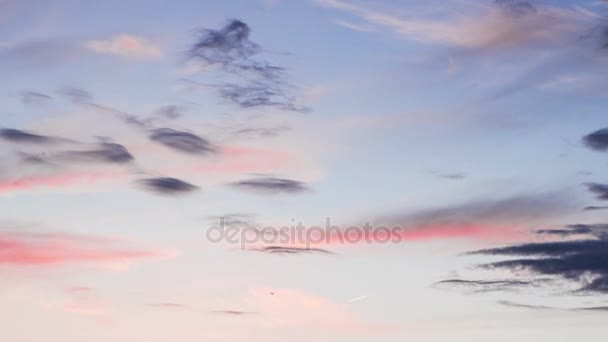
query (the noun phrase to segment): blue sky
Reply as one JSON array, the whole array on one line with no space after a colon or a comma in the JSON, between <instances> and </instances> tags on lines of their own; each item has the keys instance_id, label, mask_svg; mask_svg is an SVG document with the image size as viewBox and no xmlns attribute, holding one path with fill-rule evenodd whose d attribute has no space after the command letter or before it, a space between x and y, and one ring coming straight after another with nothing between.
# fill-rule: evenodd
<instances>
[{"instance_id":1,"label":"blue sky","mask_svg":"<svg viewBox=\"0 0 608 342\"><path fill-rule=\"evenodd\" d=\"M10 323L0 331L0 339L10 341L227 341L291 340L404 341L564 340L574 338L604 341L608 286L607 184L603 177L608 149L606 82L606 2L501 0L401 1L332 0L170 1L0 1L0 104L0 275L0 320ZM301 222L304 236L286 243L271 237ZM371 238L339 243L353 225L361 233L369 221ZM209 238L222 219L226 222L220 242ZM234 227L236 241L227 237L227 226ZM314 232L324 231L324 241L314 241ZM323 231L328 217L334 230Z\"/></svg>"}]
</instances>

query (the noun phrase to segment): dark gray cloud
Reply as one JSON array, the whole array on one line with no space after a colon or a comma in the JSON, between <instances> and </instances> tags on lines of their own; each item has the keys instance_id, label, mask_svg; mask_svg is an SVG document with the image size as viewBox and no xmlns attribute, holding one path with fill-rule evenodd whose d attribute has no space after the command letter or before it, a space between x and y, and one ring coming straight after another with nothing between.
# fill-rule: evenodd
<instances>
[{"instance_id":1,"label":"dark gray cloud","mask_svg":"<svg viewBox=\"0 0 608 342\"><path fill-rule=\"evenodd\" d=\"M448 279L434 283L433 286L439 288L447 288L473 293L481 293L512 290L513 291L519 291L533 285L531 281L515 280L474 280L452 279Z\"/></svg>"},{"instance_id":2,"label":"dark gray cloud","mask_svg":"<svg viewBox=\"0 0 608 342\"><path fill-rule=\"evenodd\" d=\"M134 158L128 150L122 145L109 142L103 142L95 145L95 147L88 150L66 151L59 152L56 156L60 159L73 162L94 162L109 163L122 164L134 161Z\"/></svg>"},{"instance_id":3,"label":"dark gray cloud","mask_svg":"<svg viewBox=\"0 0 608 342\"><path fill-rule=\"evenodd\" d=\"M600 200L608 200L608 184L592 183L585 183L585 185L589 191L596 195L596 198Z\"/></svg>"},{"instance_id":4,"label":"dark gray cloud","mask_svg":"<svg viewBox=\"0 0 608 342\"><path fill-rule=\"evenodd\" d=\"M189 154L202 155L207 155L216 151L215 147L207 140L192 133L174 130L169 128L161 128L151 131L149 137L150 140L164 145L175 150Z\"/></svg>"},{"instance_id":5,"label":"dark gray cloud","mask_svg":"<svg viewBox=\"0 0 608 342\"><path fill-rule=\"evenodd\" d=\"M266 253L271 254L288 255L301 254L309 254L313 253L326 254L332 254L334 253L326 249L314 248L295 247L277 246L267 246L265 247L256 249L252 249L252 250Z\"/></svg>"},{"instance_id":6,"label":"dark gray cloud","mask_svg":"<svg viewBox=\"0 0 608 342\"><path fill-rule=\"evenodd\" d=\"M548 306L536 305L532 305L513 302L509 301L502 300L497 302L500 304L506 306L517 308L527 309L540 310L560 310L557 308Z\"/></svg>"},{"instance_id":7,"label":"dark gray cloud","mask_svg":"<svg viewBox=\"0 0 608 342\"><path fill-rule=\"evenodd\" d=\"M586 206L588 207L584 207L583 210L587 211L600 210L604 210L608 209L608 206Z\"/></svg>"},{"instance_id":8,"label":"dark gray cloud","mask_svg":"<svg viewBox=\"0 0 608 342\"><path fill-rule=\"evenodd\" d=\"M199 187L196 186L176 178L168 177L159 177L153 178L144 179L137 181L144 189L160 194L165 195L179 195L193 192L199 190Z\"/></svg>"},{"instance_id":9,"label":"dark gray cloud","mask_svg":"<svg viewBox=\"0 0 608 342\"><path fill-rule=\"evenodd\" d=\"M273 177L261 177L257 178L235 182L230 184L231 186L245 190L257 192L265 194L286 193L299 193L307 191L309 189L305 183L298 181L289 179Z\"/></svg>"},{"instance_id":10,"label":"dark gray cloud","mask_svg":"<svg viewBox=\"0 0 608 342\"><path fill-rule=\"evenodd\" d=\"M260 45L251 41L250 38L251 30L247 24L239 20L233 19L226 23L224 27L218 30L204 28L199 31L199 36L197 40L188 52L190 58L200 60L209 65L217 65L231 72L250 71L256 72L261 74L266 78L273 78L278 76L277 73L283 72L283 68L272 66L264 61L258 61L251 58L263 51Z\"/></svg>"},{"instance_id":11,"label":"dark gray cloud","mask_svg":"<svg viewBox=\"0 0 608 342\"><path fill-rule=\"evenodd\" d=\"M529 243L499 248L493 248L470 252L469 254L516 257L518 258L489 263L481 265L482 268L491 269L503 269L513 271L527 271L540 276L551 276L581 284L576 293L608 293L608 241L603 239L588 239L581 240L537 243Z\"/></svg>"},{"instance_id":12,"label":"dark gray cloud","mask_svg":"<svg viewBox=\"0 0 608 342\"><path fill-rule=\"evenodd\" d=\"M476 265L479 270L496 270L507 271L510 276L496 280L456 280L450 279L438 283L461 290L477 292L518 291L529 295L532 289L543 291L543 296L550 292L561 296L566 295L584 296L608 294L608 224L572 224L563 228L540 230L536 233L558 236L562 238L579 238L575 240L550 241L533 243L524 243L503 247L483 249L466 253L466 255L485 256L491 256L493 261ZM556 308L561 310L584 311L595 311L606 310L604 306L590 307ZM521 304L527 308L537 308L537 305L531 305Z\"/></svg>"},{"instance_id":13,"label":"dark gray cloud","mask_svg":"<svg viewBox=\"0 0 608 342\"><path fill-rule=\"evenodd\" d=\"M24 104L31 105L45 105L49 103L52 99L52 97L48 95L42 93L30 91L25 91L21 92L21 99Z\"/></svg>"},{"instance_id":14,"label":"dark gray cloud","mask_svg":"<svg viewBox=\"0 0 608 342\"><path fill-rule=\"evenodd\" d=\"M14 143L25 144L47 144L68 143L74 141L67 139L56 137L41 135L17 129L7 128L0 128L0 139L10 142Z\"/></svg>"},{"instance_id":15,"label":"dark gray cloud","mask_svg":"<svg viewBox=\"0 0 608 342\"><path fill-rule=\"evenodd\" d=\"M534 305L518 303L510 301L501 300L497 302L502 305L517 308L537 310L549 310L572 311L608 311L608 307L604 306L588 307L576 307L568 308L556 307L540 305Z\"/></svg>"},{"instance_id":16,"label":"dark gray cloud","mask_svg":"<svg viewBox=\"0 0 608 342\"><path fill-rule=\"evenodd\" d=\"M579 225L571 225L564 229L543 229L536 231L537 234L544 235L556 235L562 237L567 237L577 235L588 235L593 233L591 226L587 225L577 224Z\"/></svg>"},{"instance_id":17,"label":"dark gray cloud","mask_svg":"<svg viewBox=\"0 0 608 342\"><path fill-rule=\"evenodd\" d=\"M582 139L584 145L593 150L598 151L608 151L608 128L604 128L586 135Z\"/></svg>"},{"instance_id":18,"label":"dark gray cloud","mask_svg":"<svg viewBox=\"0 0 608 342\"><path fill-rule=\"evenodd\" d=\"M213 85L217 90L220 97L242 108L265 107L274 107L285 110L296 111L306 111L306 109L296 106L294 96L290 95L291 91L287 79L285 68L277 66L259 58L259 54L263 51L262 47L250 39L251 29L247 24L239 20L233 19L227 22L223 28L217 30L205 28L199 30L197 39L188 52L189 61L198 61L207 66L212 66L221 71L236 77L236 81Z\"/></svg>"}]
</instances>

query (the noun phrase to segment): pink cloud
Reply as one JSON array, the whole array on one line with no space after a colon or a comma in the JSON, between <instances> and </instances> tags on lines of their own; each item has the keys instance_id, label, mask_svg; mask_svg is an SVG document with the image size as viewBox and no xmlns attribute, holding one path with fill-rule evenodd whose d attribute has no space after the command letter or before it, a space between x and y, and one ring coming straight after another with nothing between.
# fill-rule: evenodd
<instances>
[{"instance_id":1,"label":"pink cloud","mask_svg":"<svg viewBox=\"0 0 608 342\"><path fill-rule=\"evenodd\" d=\"M161 57L163 53L162 49L158 46L140 37L126 34L121 34L105 40L90 40L85 43L85 47L94 52L101 54L115 55L126 58L137 59L152 59Z\"/></svg>"},{"instance_id":2,"label":"pink cloud","mask_svg":"<svg viewBox=\"0 0 608 342\"><path fill-rule=\"evenodd\" d=\"M79 185L90 185L104 180L121 178L127 175L124 173L115 172L113 173L83 173L79 174L73 173L33 176L25 177L13 180L0 181L0 194L18 191L27 191L39 188L62 188Z\"/></svg>"},{"instance_id":3,"label":"pink cloud","mask_svg":"<svg viewBox=\"0 0 608 342\"><path fill-rule=\"evenodd\" d=\"M34 233L12 232L0 232L0 264L26 266L44 266L68 264L85 264L116 267L139 259L164 256L161 252L135 248L125 247L117 240L99 237L62 233Z\"/></svg>"}]
</instances>

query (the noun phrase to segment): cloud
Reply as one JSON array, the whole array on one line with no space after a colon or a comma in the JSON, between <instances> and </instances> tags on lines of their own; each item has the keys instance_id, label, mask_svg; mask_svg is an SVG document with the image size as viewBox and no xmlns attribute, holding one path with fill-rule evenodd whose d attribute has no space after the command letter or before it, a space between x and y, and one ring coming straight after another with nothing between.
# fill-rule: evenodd
<instances>
[{"instance_id":1,"label":"cloud","mask_svg":"<svg viewBox=\"0 0 608 342\"><path fill-rule=\"evenodd\" d=\"M209 142L205 139L198 136L192 133L174 130L169 128L160 128L152 131L149 136L150 140L164 145L175 150L185 153L199 155L205 155L216 152L216 148Z\"/></svg>"},{"instance_id":2,"label":"cloud","mask_svg":"<svg viewBox=\"0 0 608 342\"><path fill-rule=\"evenodd\" d=\"M453 173L449 174L440 174L439 177L445 179L454 180L458 180L463 179L466 177L465 174L461 173Z\"/></svg>"},{"instance_id":3,"label":"cloud","mask_svg":"<svg viewBox=\"0 0 608 342\"><path fill-rule=\"evenodd\" d=\"M86 90L80 88L74 87L65 87L59 91L59 95L60 94L68 98L72 102L76 104L85 104L89 103L93 101L93 97L91 93Z\"/></svg>"},{"instance_id":4,"label":"cloud","mask_svg":"<svg viewBox=\"0 0 608 342\"><path fill-rule=\"evenodd\" d=\"M266 194L287 193L300 193L308 191L309 189L305 183L298 181L289 179L273 177L262 177L258 178L239 181L230 184L231 186L245 190Z\"/></svg>"},{"instance_id":5,"label":"cloud","mask_svg":"<svg viewBox=\"0 0 608 342\"><path fill-rule=\"evenodd\" d=\"M300 254L310 254L314 253L325 254L332 254L334 253L326 249L314 248L291 247L283 246L267 246L262 248L252 249L252 250L266 253L271 254L289 255Z\"/></svg>"},{"instance_id":6,"label":"cloud","mask_svg":"<svg viewBox=\"0 0 608 342\"><path fill-rule=\"evenodd\" d=\"M501 291L519 291L528 288L534 284L530 281L516 280L474 280L452 279L444 280L434 283L433 286L439 288L455 289L469 293L483 293Z\"/></svg>"},{"instance_id":7,"label":"cloud","mask_svg":"<svg viewBox=\"0 0 608 342\"><path fill-rule=\"evenodd\" d=\"M251 28L241 20L231 19L223 27L217 30L204 28L198 31L199 36L188 52L188 60L202 63L206 71L220 71L236 78L236 80L210 85L216 88L220 97L242 108L273 107L285 110L302 111L306 110L295 105L295 97L290 94L290 86L286 79L285 67L273 65L257 56L263 51L261 46L250 40Z\"/></svg>"},{"instance_id":8,"label":"cloud","mask_svg":"<svg viewBox=\"0 0 608 342\"><path fill-rule=\"evenodd\" d=\"M448 16L445 15L446 10L435 15L420 16L425 11L417 11L418 16L398 15L395 11L367 8L356 3L339 0L316 0L320 5L348 12L376 27L388 29L405 39L428 44L436 44L467 49L499 49L511 47L538 47L544 45L556 45L571 38L576 38L592 20L586 15L574 10L548 6L534 6L526 1L496 1L493 6L470 6L448 7Z\"/></svg>"},{"instance_id":9,"label":"cloud","mask_svg":"<svg viewBox=\"0 0 608 342\"><path fill-rule=\"evenodd\" d=\"M468 254L503 256L521 257L514 259L483 264L482 267L488 269L502 269L514 271L528 271L543 276L555 276L581 284L576 293L608 293L608 240L576 240L574 241L567 241L536 243L529 243L500 248L493 248L471 252Z\"/></svg>"},{"instance_id":10,"label":"cloud","mask_svg":"<svg viewBox=\"0 0 608 342\"><path fill-rule=\"evenodd\" d=\"M582 225L571 225L563 229L543 229L536 231L537 234L544 235L557 235L561 237L567 237L577 235L587 235L593 233L591 226L587 225Z\"/></svg>"},{"instance_id":11,"label":"cloud","mask_svg":"<svg viewBox=\"0 0 608 342\"><path fill-rule=\"evenodd\" d=\"M209 312L213 313L236 316L241 316L245 315L256 314L256 312L243 311L235 310L214 310Z\"/></svg>"},{"instance_id":12,"label":"cloud","mask_svg":"<svg viewBox=\"0 0 608 342\"><path fill-rule=\"evenodd\" d=\"M534 243L525 243L504 247L484 249L466 253L469 255L486 255L508 257L508 259L496 261L479 265L479 269L490 270L504 270L511 271L512 279L495 281L489 280L487 284L491 284L494 291L509 290L512 281L519 286L533 286L542 287L557 283L564 289L568 289L567 283L577 285L573 290L569 289L564 291L577 294L587 294L608 293L608 224L594 224L590 225L576 224L567 226L562 229L550 229L537 231L538 234L555 235L565 238L579 235L579 239L562 241L549 241ZM475 284L475 281L459 280L462 284Z\"/></svg>"},{"instance_id":13,"label":"cloud","mask_svg":"<svg viewBox=\"0 0 608 342\"><path fill-rule=\"evenodd\" d=\"M143 258L160 257L161 253L151 250L123 247L124 243L115 239L68 233L53 233L0 231L0 264L19 266L47 266L69 264L83 264L105 266L120 265Z\"/></svg>"},{"instance_id":14,"label":"cloud","mask_svg":"<svg viewBox=\"0 0 608 342\"><path fill-rule=\"evenodd\" d=\"M497 303L502 305L517 308L527 309L540 310L553 310L576 311L608 311L608 307L600 306L602 307L574 307L570 308L556 307L540 305L532 305L513 302L509 301L502 300Z\"/></svg>"},{"instance_id":15,"label":"cloud","mask_svg":"<svg viewBox=\"0 0 608 342\"><path fill-rule=\"evenodd\" d=\"M161 107L158 111L158 115L168 119L176 119L182 116L183 115L182 110L183 109L179 107L174 105L168 105L170 106L165 106Z\"/></svg>"},{"instance_id":16,"label":"cloud","mask_svg":"<svg viewBox=\"0 0 608 342\"><path fill-rule=\"evenodd\" d=\"M584 136L582 139L584 145L593 150L602 152L608 150L608 128L604 128Z\"/></svg>"},{"instance_id":17,"label":"cloud","mask_svg":"<svg viewBox=\"0 0 608 342\"><path fill-rule=\"evenodd\" d=\"M542 193L540 194L527 194L504 198L494 199L490 198L470 201L462 204L423 210L412 213L385 215L379 218L377 222L390 225L396 224L406 228L401 234L403 239L411 239L451 237L483 237L500 236L505 237L513 234L516 229L527 227L532 224L558 217L571 210L575 210L577 202L565 193Z\"/></svg>"},{"instance_id":18,"label":"cloud","mask_svg":"<svg viewBox=\"0 0 608 342\"><path fill-rule=\"evenodd\" d=\"M0 139L13 143L28 144L39 144L43 145L48 144L66 143L73 142L72 140L56 137L46 136L33 133L17 129L5 128L0 128Z\"/></svg>"},{"instance_id":19,"label":"cloud","mask_svg":"<svg viewBox=\"0 0 608 342\"><path fill-rule=\"evenodd\" d=\"M50 96L42 93L30 91L25 91L21 92L21 99L24 104L31 105L39 105L39 106L48 104L52 99Z\"/></svg>"},{"instance_id":20,"label":"cloud","mask_svg":"<svg viewBox=\"0 0 608 342\"><path fill-rule=\"evenodd\" d=\"M255 226L255 224L251 221L255 218L255 214L243 213L228 213L230 214L225 214L221 216L211 216L208 218L211 224L216 225L222 225L227 227L236 226L244 227L251 226Z\"/></svg>"},{"instance_id":21,"label":"cloud","mask_svg":"<svg viewBox=\"0 0 608 342\"><path fill-rule=\"evenodd\" d=\"M196 186L176 178L166 177L159 177L157 178L152 178L139 180L138 182L143 188L156 193L164 195L179 195L193 192L200 189Z\"/></svg>"},{"instance_id":22,"label":"cloud","mask_svg":"<svg viewBox=\"0 0 608 342\"><path fill-rule=\"evenodd\" d=\"M586 211L599 210L604 210L608 209L608 206L588 206L582 209Z\"/></svg>"},{"instance_id":23,"label":"cloud","mask_svg":"<svg viewBox=\"0 0 608 342\"><path fill-rule=\"evenodd\" d=\"M250 36L251 30L247 24L239 20L233 19L228 21L224 27L218 30L208 29L204 28L199 31L199 37L189 51L189 57L192 59L198 59L209 65L216 65L230 72L252 72L264 76L264 78L277 78L284 68L269 65L266 61L258 61L251 58L260 53L262 49L258 44L251 41Z\"/></svg>"},{"instance_id":24,"label":"cloud","mask_svg":"<svg viewBox=\"0 0 608 342\"><path fill-rule=\"evenodd\" d=\"M600 200L608 200L608 185L606 184L594 183L585 183L585 185L590 192L597 195L596 198Z\"/></svg>"},{"instance_id":25,"label":"cloud","mask_svg":"<svg viewBox=\"0 0 608 342\"><path fill-rule=\"evenodd\" d=\"M234 132L234 135L238 136L255 137L273 137L277 136L286 131L290 131L290 128L286 126L277 126L279 127L261 128L247 128L239 129Z\"/></svg>"},{"instance_id":26,"label":"cloud","mask_svg":"<svg viewBox=\"0 0 608 342\"><path fill-rule=\"evenodd\" d=\"M57 159L73 162L94 162L105 163L122 164L129 163L135 160L135 159L127 149L122 145L109 142L103 142L95 145L95 148L87 150L61 151L57 155Z\"/></svg>"},{"instance_id":27,"label":"cloud","mask_svg":"<svg viewBox=\"0 0 608 342\"><path fill-rule=\"evenodd\" d=\"M295 104L295 97L289 97L282 89L260 82L253 81L242 84L228 83L214 86L218 89L220 97L243 108L250 108L262 106L269 107L274 107L285 110L305 112L309 111L309 108L299 107Z\"/></svg>"},{"instance_id":28,"label":"cloud","mask_svg":"<svg viewBox=\"0 0 608 342\"><path fill-rule=\"evenodd\" d=\"M17 179L0 181L0 194L17 191L28 191L41 188L63 188L71 186L95 183L104 180L119 178L123 177L125 173L64 173L66 174L45 175L22 177Z\"/></svg>"},{"instance_id":29,"label":"cloud","mask_svg":"<svg viewBox=\"0 0 608 342\"><path fill-rule=\"evenodd\" d=\"M122 34L103 40L90 40L84 43L86 48L94 52L101 54L113 55L129 59L136 59L140 60L149 59L155 59L163 56L163 52L160 47L142 38L127 34Z\"/></svg>"}]
</instances>

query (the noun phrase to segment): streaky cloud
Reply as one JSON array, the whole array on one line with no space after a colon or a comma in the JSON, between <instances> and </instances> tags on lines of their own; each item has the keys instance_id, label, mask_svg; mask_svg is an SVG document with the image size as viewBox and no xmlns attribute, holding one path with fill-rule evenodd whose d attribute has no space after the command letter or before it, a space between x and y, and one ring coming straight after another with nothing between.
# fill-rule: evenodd
<instances>
[{"instance_id":1,"label":"streaky cloud","mask_svg":"<svg viewBox=\"0 0 608 342\"><path fill-rule=\"evenodd\" d=\"M48 104L52 99L52 97L48 95L42 93L31 91L24 91L22 92L21 93L21 99L24 104L31 105L39 105L39 106Z\"/></svg>"},{"instance_id":2,"label":"streaky cloud","mask_svg":"<svg viewBox=\"0 0 608 342\"><path fill-rule=\"evenodd\" d=\"M596 195L596 198L600 200L608 200L608 184L592 183L585 183L585 185L590 192Z\"/></svg>"},{"instance_id":3,"label":"streaky cloud","mask_svg":"<svg viewBox=\"0 0 608 342\"><path fill-rule=\"evenodd\" d=\"M261 252L269 254L287 255L304 254L335 254L329 250L318 248L292 247L286 246L265 246L265 247L254 249L250 249L252 250Z\"/></svg>"},{"instance_id":4,"label":"streaky cloud","mask_svg":"<svg viewBox=\"0 0 608 342\"><path fill-rule=\"evenodd\" d=\"M229 184L232 186L241 189L266 194L289 193L293 194L305 192L309 190L308 186L304 183L296 180L274 177L261 177L239 181Z\"/></svg>"},{"instance_id":5,"label":"streaky cloud","mask_svg":"<svg viewBox=\"0 0 608 342\"><path fill-rule=\"evenodd\" d=\"M73 162L94 162L118 164L123 164L133 162L135 159L131 153L122 145L116 143L106 142L103 142L96 144L94 148L87 150L83 150L63 151L56 154L58 159Z\"/></svg>"},{"instance_id":6,"label":"streaky cloud","mask_svg":"<svg viewBox=\"0 0 608 342\"><path fill-rule=\"evenodd\" d=\"M49 144L66 143L75 142L68 139L50 136L41 135L30 132L17 129L7 128L0 128L0 139L13 143L30 144L43 144L41 145Z\"/></svg>"}]
</instances>

